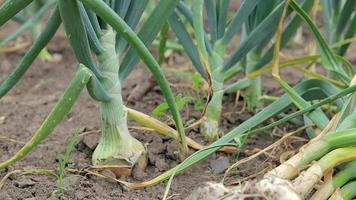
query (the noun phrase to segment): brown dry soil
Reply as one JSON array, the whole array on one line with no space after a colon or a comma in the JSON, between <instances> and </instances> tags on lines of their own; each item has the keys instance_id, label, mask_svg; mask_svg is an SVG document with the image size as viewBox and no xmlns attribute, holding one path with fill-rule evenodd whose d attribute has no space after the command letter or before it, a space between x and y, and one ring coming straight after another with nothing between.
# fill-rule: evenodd
<instances>
[{"instance_id":1,"label":"brown dry soil","mask_svg":"<svg viewBox=\"0 0 356 200\"><path fill-rule=\"evenodd\" d=\"M22 147L23 143L29 140L60 97L75 73L76 61L63 36L58 36L49 46L50 53L62 55L62 60L53 63L37 60L13 90L0 100L0 161L4 161ZM6 179L0 193L0 200L85 199L93 200L114 199L161 199L166 185L165 183L145 189L137 190L128 189L115 182L92 175L81 173L67 173L65 179L66 192L59 196L53 193L57 188L57 181L54 177L49 175L29 174L25 175L15 174ZM100 129L98 104L89 97L85 90L70 113L65 119L45 141L23 159L5 170L0 170L0 178L12 170L41 168L58 170L58 154L63 153L68 143L68 139L80 126L82 132L96 132ZM150 179L177 165L181 160L177 154L178 146L177 142L151 132L135 129L131 129L132 134L146 145L148 152L149 165L144 173L134 173L134 177L121 179L133 182L137 182ZM237 155L228 155L220 153L216 153L175 178L172 185L170 194L172 199L182 199L203 182L208 181L221 181L222 173L213 173L212 168L221 161L228 160L228 165L236 161ZM268 168L278 163L280 152L293 149L292 144L301 143L294 139L287 141L280 147L270 154L261 156L257 159L242 166L229 177L227 182L239 182L262 174ZM91 154L97 143L99 133L93 133L80 138L73 152L69 167L80 170L90 165ZM224 100L224 112L221 125L225 133L251 116L247 111L241 112L243 99L241 98L237 106L234 105L235 95L225 95ZM149 114L159 104L163 101L159 87L155 86L136 102L128 102L127 106ZM257 137L253 137L248 140L246 147L251 152L244 152L237 156L245 156L251 154L255 148L264 148L280 137L280 134L290 129L289 124ZM24 52L17 52L0 56L0 82L16 67ZM125 81L123 93L126 100L136 84L147 84L147 82L140 81L140 77L147 79L147 73L143 64ZM193 91L186 86L192 85L192 81L183 79L168 73L169 80L172 84L175 94L182 93L186 95ZM182 69L190 68L189 62L179 54L171 56L169 65ZM185 122L192 119L199 119L200 111L194 111L193 106L189 105L182 112ZM272 80L268 78L263 83L268 86L265 92L269 94L276 94L281 92ZM197 127L187 131L187 135L202 143ZM289 81L294 83L299 80L292 73L287 71L285 75ZM160 119L168 123L173 124L167 115ZM130 126L138 126L134 122L129 121Z\"/></svg>"}]
</instances>

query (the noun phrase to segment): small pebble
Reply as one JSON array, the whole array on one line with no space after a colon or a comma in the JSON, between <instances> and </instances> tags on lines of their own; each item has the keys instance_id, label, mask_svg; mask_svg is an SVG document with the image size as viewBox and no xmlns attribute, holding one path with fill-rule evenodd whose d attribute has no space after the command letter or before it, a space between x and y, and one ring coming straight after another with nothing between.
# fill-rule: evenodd
<instances>
[{"instance_id":1,"label":"small pebble","mask_svg":"<svg viewBox=\"0 0 356 200\"><path fill-rule=\"evenodd\" d=\"M215 174L219 174L224 172L230 165L229 159L228 158L224 156L221 156L216 159L210 161L210 167L213 173Z\"/></svg>"}]
</instances>

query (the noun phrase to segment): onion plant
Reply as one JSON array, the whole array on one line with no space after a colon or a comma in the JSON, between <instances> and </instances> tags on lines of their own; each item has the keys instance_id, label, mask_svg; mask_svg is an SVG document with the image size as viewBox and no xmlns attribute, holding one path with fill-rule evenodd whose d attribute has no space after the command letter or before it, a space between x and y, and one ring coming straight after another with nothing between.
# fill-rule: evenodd
<instances>
[{"instance_id":1,"label":"onion plant","mask_svg":"<svg viewBox=\"0 0 356 200\"><path fill-rule=\"evenodd\" d=\"M291 192L295 192L303 199L307 197L318 182L324 177L324 183L311 198L314 199L327 199L338 189L349 183L352 184L352 180L354 176L354 172L355 160L356 156L354 139L355 135L355 98L355 94L351 94L347 99L337 121L333 125L330 132L311 141L304 147L301 148L300 152L264 176L276 176L283 179L293 180L293 187ZM328 172L332 177L332 169L338 166L340 171L333 176L332 178L327 176ZM345 199L350 199L356 196L350 196L349 190L345 189L343 196L349 196ZM343 163L348 161L352 161L347 164L339 166ZM306 168L305 172L299 173Z\"/></svg>"},{"instance_id":2,"label":"onion plant","mask_svg":"<svg viewBox=\"0 0 356 200\"><path fill-rule=\"evenodd\" d=\"M68 40L79 63L78 71L61 98L28 143L23 147L12 157L0 164L0 170L17 161L23 157L44 140L63 119L77 100L82 90L86 86L90 95L100 106L102 136L92 156L93 165L114 169L118 174L126 174L136 164L144 168L146 151L143 144L129 134L127 123L127 111L122 98L121 83L133 69L141 58L156 79L169 106L176 125L183 152L187 153L187 148L182 121L169 85L158 64L147 48L158 34L168 17L173 11L179 1L175 0L159 1L152 12L146 19L136 34L134 30L138 24L148 2L140 0L123 1L113 0L106 1L98 0L57 0L47 24L42 32L24 56L17 67L3 82L0 87L0 97L4 96L18 81L25 73L42 50L48 43L58 30L59 26L63 24ZM23 0L19 1L7 0L0 6L0 22L1 26L30 5L33 0Z\"/></svg>"},{"instance_id":3,"label":"onion plant","mask_svg":"<svg viewBox=\"0 0 356 200\"><path fill-rule=\"evenodd\" d=\"M355 143L354 139L355 135L355 103L355 93L346 97L341 109L339 116L334 124L326 118L322 119L319 115L312 115L315 111L324 114L321 110L315 110L308 114L310 118L323 132L305 146L295 155L287 161L282 164L265 175L264 179L253 185L251 190L262 194L266 194L273 199L273 194L278 194L277 190L284 191L284 197L279 196L278 199L282 198L295 199L306 199L312 192L323 177L325 182L312 197L312 199L328 199L332 194L332 199L342 198L351 199L355 197L354 193L351 189L354 185L353 177L354 169L354 163L356 158ZM320 48L321 56L321 61L328 73L342 82L350 81L352 76L354 77L350 83L350 88L355 86L355 72L353 70L349 71L336 61L337 57L315 25L302 8L294 1L286 1L288 5L296 11L301 18L305 20L311 29ZM303 95L298 94L297 90L290 87L279 75L279 57L278 57L281 40L282 26L286 9L286 6L277 30L276 39L276 44L273 62L272 73L274 77L281 85L286 92L288 96L299 109L303 109L313 107ZM337 168L340 171L333 176L333 168ZM292 180L291 184L282 180ZM284 187L274 187L278 181L278 186ZM327 131L330 126L332 131ZM344 165L340 164L352 161ZM352 23L347 25L353 26ZM320 102L314 105L318 105Z\"/></svg>"},{"instance_id":4,"label":"onion plant","mask_svg":"<svg viewBox=\"0 0 356 200\"><path fill-rule=\"evenodd\" d=\"M219 124L222 107L222 99L225 92L233 92L241 89L248 88L244 95L250 110L258 106L260 101L262 85L260 76L241 80L231 85L224 87L224 82L243 70L246 75L260 68L272 60L273 54L273 44L271 47L270 42L277 29L278 23L275 22L280 19L283 9L284 1L262 1L258 0L242 1L240 7L237 11L233 11L233 15L231 19L228 17L230 1L226 0L217 1L209 0L195 0L189 3L180 2L175 12L170 16L169 21L172 29L181 43L196 69L205 79L209 86L209 94L208 101L201 124L201 132L206 140L216 140L219 136ZM293 15L288 25L284 30L285 34L282 40L282 46L285 46L293 36L303 20ZM314 1L299 1L305 10L310 10ZM203 14L204 6L209 28L205 32ZM191 25L195 39L196 47L189 31L189 25L185 26L184 20ZM241 42L238 46L234 41L234 37L240 33L242 34ZM288 10L287 15L291 14L291 10ZM232 54L229 53L233 47Z\"/></svg>"},{"instance_id":5,"label":"onion plant","mask_svg":"<svg viewBox=\"0 0 356 200\"><path fill-rule=\"evenodd\" d=\"M354 10L356 5L356 2L351 0L337 1L329 0L319 2L322 6L323 19L327 36L327 40L330 44L339 43L342 45L335 49L335 52L340 55L344 55L351 43L346 41L351 38L355 36L356 25L356 18Z\"/></svg>"},{"instance_id":6,"label":"onion plant","mask_svg":"<svg viewBox=\"0 0 356 200\"><path fill-rule=\"evenodd\" d=\"M225 145L230 145L232 140L240 140L286 122L300 115L306 115L322 130L326 128L330 122L325 113L319 109L321 105L328 103L335 103L340 110L343 110L339 123L344 124L351 124L352 120L346 120L347 117L352 117L350 99L350 95L344 99L339 99L340 97L345 96L354 92L356 87L353 83L349 86L345 85L345 82L350 81L356 72L347 69L352 66L343 58L336 55L332 50L314 23L305 11L296 1L290 0L281 8L281 19L285 18L288 13L287 7L300 18L301 22L305 22L311 30L320 48L320 55L306 57L285 62L284 65L289 65L318 62L322 64L330 74L334 74L340 84L336 84L325 77L314 79L305 79L292 88L287 84L278 76L279 62L277 54L282 46L284 33L281 28L283 23L278 23L278 20L273 23L277 23L276 46L272 51L273 67L261 68L265 71L276 70L274 74L276 79L287 93L266 107L207 147L197 152L186 159L183 163L152 180L137 185L128 183L126 185L132 187L143 187L156 184L163 179L168 179L181 172L198 162ZM353 128L333 130L336 134L329 134L324 137L313 140L315 144L308 146L300 151L303 155L310 148L312 152L307 154L308 160L297 156L297 163L301 165L301 170L313 161L325 157L317 163L318 167L313 167L311 173L315 169L325 164L317 173L322 173L334 167L340 163L349 160L354 159L354 135ZM288 115L283 114L281 119L266 126L261 128L256 128L271 117L276 116L286 111L292 104L301 110ZM288 172L297 176L299 168L292 167L288 168L289 164L283 165L281 166L287 166ZM324 120L317 115L319 113L323 114ZM204 35L200 42L205 43ZM299 186L308 186L303 183ZM332 142L335 146L330 145ZM340 159L336 159L339 155Z\"/></svg>"}]
</instances>

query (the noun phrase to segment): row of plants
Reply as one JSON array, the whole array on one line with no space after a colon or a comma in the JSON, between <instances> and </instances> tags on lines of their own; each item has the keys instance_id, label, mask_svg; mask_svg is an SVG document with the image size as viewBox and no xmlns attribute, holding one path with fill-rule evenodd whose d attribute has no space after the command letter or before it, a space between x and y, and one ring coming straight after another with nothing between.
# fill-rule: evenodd
<instances>
[{"instance_id":1,"label":"row of plants","mask_svg":"<svg viewBox=\"0 0 356 200\"><path fill-rule=\"evenodd\" d=\"M318 200L322 194L327 198L340 187L344 198L352 198L355 194L351 193L355 152L353 138L354 91L356 87L352 81L356 71L345 55L354 38L356 21L355 6L356 2L352 0L337 1L333 0L249 0L241 1L238 10L230 10L230 0L195 0L191 1L175 0L154 1L142 0L63 0L51 1L29 0L7 0L0 6L0 27L12 19L20 24L16 32L0 41L1 48L31 27L33 42L17 66L3 81L0 86L0 98L6 95L23 76L36 59L44 54L48 55L46 47L62 25L72 50L78 62L77 72L62 96L31 139L14 155L0 164L0 170L20 160L46 139L71 110L85 87L99 106L101 118L101 138L92 156L92 163L95 167L111 169L118 175L129 175L135 164L144 170L147 164L146 149L142 143L130 135L127 122L127 116L139 123L179 142L181 154L188 157L182 163L152 180L140 183L119 182L131 188L141 188L151 186L169 179L165 197L167 196L173 177L219 150L226 153L235 153L243 150L245 141L253 135L262 133L276 126L291 122L300 115L302 120L298 126L315 124L316 128L310 127L306 130L311 142L296 155L266 175L288 180L294 178L313 161L317 161L294 181L292 189L299 198L306 198L320 179L324 178L325 185L313 195ZM190 59L202 82L207 86L207 90L202 87L196 88L207 97L199 122L201 136L213 143L206 147L185 136L184 122L180 114L180 103L174 95L161 65L170 40ZM125 106L122 96L122 83L138 64L141 59L155 79L164 97L175 124L175 128L141 112ZM220 125L224 94L241 92L249 111L257 111L253 116L226 133L222 133ZM297 31L308 29L319 50L311 49L310 54L300 57L280 60L281 50L292 43ZM261 101L264 85L260 76L270 73L286 93L263 108ZM304 78L292 88L279 73L280 68L293 67L303 74ZM334 105L338 109L331 114L340 116L328 133L331 122L326 111L321 106L326 104ZM323 35L314 20L319 13L321 8L327 39ZM45 26L41 28L40 18L49 9L51 14ZM158 40L158 58L154 58L150 50ZM266 126L260 127L273 116L279 120ZM326 73L324 75L317 72L316 65L321 66ZM309 185L304 183L309 179L310 173L315 177ZM189 147L197 150L193 155L188 155ZM292 113L287 112L291 106L299 110ZM28 13L32 20L22 20ZM329 172L335 168L338 173ZM326 133L322 136L317 130ZM235 79L242 74L243 78ZM349 164L339 165L345 162Z\"/></svg>"}]
</instances>

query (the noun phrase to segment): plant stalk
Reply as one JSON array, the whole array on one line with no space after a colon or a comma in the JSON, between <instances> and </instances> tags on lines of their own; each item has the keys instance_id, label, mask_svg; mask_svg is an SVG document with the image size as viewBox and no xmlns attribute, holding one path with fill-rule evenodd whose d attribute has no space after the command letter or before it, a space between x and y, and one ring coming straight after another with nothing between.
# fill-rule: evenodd
<instances>
[{"instance_id":1,"label":"plant stalk","mask_svg":"<svg viewBox=\"0 0 356 200\"><path fill-rule=\"evenodd\" d=\"M100 65L103 78L101 82L104 88L111 98L110 102L100 102L101 123L102 129L102 136L92 156L92 161L94 165L101 165L112 166L109 168L128 166L128 168L132 168L138 161L145 161L145 149L142 143L130 135L127 124L127 111L124 106L121 91L121 84L118 76L119 66L118 56L115 51L115 41L116 35L112 29L103 32L101 40L104 51L97 56ZM117 175L129 175L125 173L122 174L123 170L119 171L114 171Z\"/></svg>"},{"instance_id":2,"label":"plant stalk","mask_svg":"<svg viewBox=\"0 0 356 200\"><path fill-rule=\"evenodd\" d=\"M339 188L340 188L349 181L356 178L356 161L349 162L342 170L335 175L334 174L333 178L325 182L324 183L313 195L311 199L312 200L325 200L329 198L333 193L333 192Z\"/></svg>"},{"instance_id":3,"label":"plant stalk","mask_svg":"<svg viewBox=\"0 0 356 200\"><path fill-rule=\"evenodd\" d=\"M212 53L212 55L209 60L209 64L211 72L211 84L212 94L211 98L206 107L202 121L200 125L200 131L206 141L214 141L218 139L220 134L219 126L222 109L222 103L224 92L224 74L221 70L223 61L222 56L221 56L225 49L215 49Z\"/></svg>"},{"instance_id":4,"label":"plant stalk","mask_svg":"<svg viewBox=\"0 0 356 200\"><path fill-rule=\"evenodd\" d=\"M318 140L310 142L307 146L301 149L299 153L295 155L287 161L277 167L268 173L270 175L274 175L281 178L290 180L298 175L300 170L302 170L305 166L309 164L313 161L319 159L329 152L335 149L343 147L351 146L356 144L356 128L336 132L325 136Z\"/></svg>"},{"instance_id":5,"label":"plant stalk","mask_svg":"<svg viewBox=\"0 0 356 200\"><path fill-rule=\"evenodd\" d=\"M312 165L308 170L304 172L292 182L295 190L300 196L303 200L310 193L317 182L322 178L324 173L329 170L338 165L347 161L356 159L356 147L348 147L344 148L339 148L332 151L324 156L317 162Z\"/></svg>"}]
</instances>

